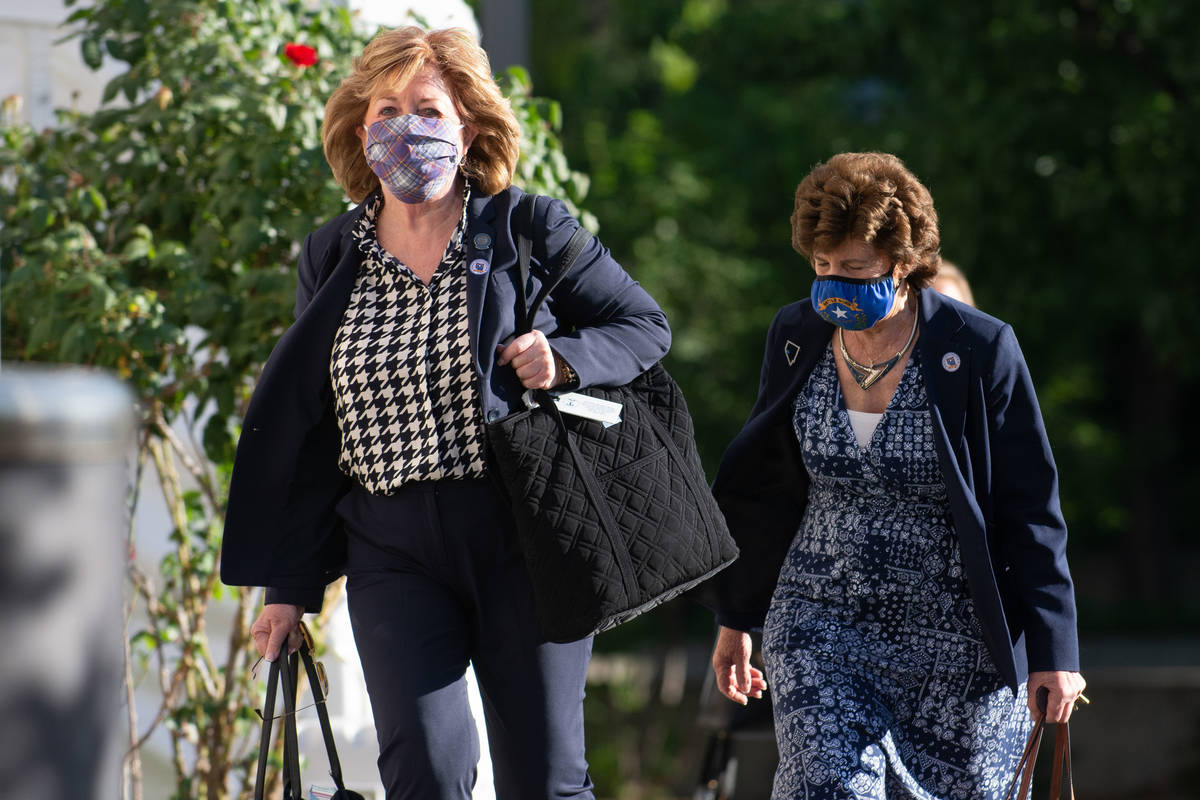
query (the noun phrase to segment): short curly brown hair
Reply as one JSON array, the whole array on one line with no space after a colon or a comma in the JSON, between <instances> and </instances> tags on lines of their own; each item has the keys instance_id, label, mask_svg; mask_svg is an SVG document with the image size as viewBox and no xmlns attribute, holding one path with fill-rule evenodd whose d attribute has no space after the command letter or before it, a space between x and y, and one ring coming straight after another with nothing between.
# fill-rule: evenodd
<instances>
[{"instance_id":1,"label":"short curly brown hair","mask_svg":"<svg viewBox=\"0 0 1200 800\"><path fill-rule=\"evenodd\" d=\"M457 28L429 31L411 26L383 31L374 37L354 63L353 72L347 76L326 103L322 134L326 158L340 184L353 202L360 202L379 187L380 181L367 163L357 129L362 124L371 98L387 87L405 84L429 65L445 80L461 120L478 132L460 169L487 195L495 194L510 186L519 154L520 126L509 104L493 77L486 53L466 30Z\"/></svg>"},{"instance_id":2,"label":"short curly brown hair","mask_svg":"<svg viewBox=\"0 0 1200 800\"><path fill-rule=\"evenodd\" d=\"M888 254L899 277L916 290L928 286L936 275L940 264L938 220L930 192L897 156L884 153L842 153L815 167L797 187L791 223L793 248L811 262L814 252L835 249L848 239L858 239Z\"/></svg>"}]
</instances>

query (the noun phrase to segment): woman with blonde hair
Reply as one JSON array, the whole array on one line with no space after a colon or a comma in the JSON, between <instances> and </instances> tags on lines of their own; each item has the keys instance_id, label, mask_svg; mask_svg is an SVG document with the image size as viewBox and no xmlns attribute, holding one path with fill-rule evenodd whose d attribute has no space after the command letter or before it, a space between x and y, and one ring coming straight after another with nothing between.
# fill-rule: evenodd
<instances>
[{"instance_id":1,"label":"woman with blonde hair","mask_svg":"<svg viewBox=\"0 0 1200 800\"><path fill-rule=\"evenodd\" d=\"M758 398L749 419L723 456L713 489L741 551L741 558L706 587L721 626L713 660L719 690L740 704L761 696L769 682L780 758L772 797L776 799L999 800L1013 775L1034 717L1064 722L1081 692L1073 585L1066 561L1066 530L1057 495L1057 475L1028 370L1010 326L928 289L940 266L937 216L929 192L896 156L877 153L842 153L815 167L796 189L791 242L817 273L808 298L782 307L768 332ZM750 665L750 631L762 627L766 674Z\"/></svg>"},{"instance_id":2,"label":"woman with blonde hair","mask_svg":"<svg viewBox=\"0 0 1200 800\"><path fill-rule=\"evenodd\" d=\"M584 753L582 701L592 639L551 644L538 631L530 583L515 535L512 514L489 469L483 425L520 408L525 390L626 384L665 355L671 338L663 312L594 239L586 245L568 276L550 294L528 333L516 337L517 233L530 223L516 214L523 193L511 185L520 140L517 121L494 81L485 53L464 30L426 31L411 27L378 34L327 103L323 134L327 161L356 207L312 233L300 247L296 318L269 358L248 409L232 476L221 567L225 583L268 587L266 605L251 629L255 645L267 659L277 658L304 613L318 611L326 583L345 573L350 614L379 736L379 769L389 798L468 798L480 749L467 701L464 671L472 663L483 698L498 798L592 797ZM535 199L529 293L533 296L579 226L560 201Z\"/></svg>"}]
</instances>

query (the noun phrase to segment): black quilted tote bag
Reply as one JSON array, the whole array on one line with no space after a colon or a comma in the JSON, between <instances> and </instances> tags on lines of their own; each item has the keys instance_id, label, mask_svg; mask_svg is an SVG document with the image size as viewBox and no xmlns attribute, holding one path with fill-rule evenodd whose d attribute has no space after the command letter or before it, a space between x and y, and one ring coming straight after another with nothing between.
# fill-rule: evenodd
<instances>
[{"instance_id":1,"label":"black quilted tote bag","mask_svg":"<svg viewBox=\"0 0 1200 800\"><path fill-rule=\"evenodd\" d=\"M621 404L621 422L608 427L594 420L560 412L550 391L533 392L534 406L489 423L487 432L492 461L508 493L533 588L541 629L549 641L571 641L614 627L702 582L736 559L737 549L707 484L693 438L693 425L680 389L659 363L625 386L584 388L578 393ZM528 280L534 198L526 196L518 213L531 230L517 234L522 287L517 300L518 335L530 330L538 307L572 267L591 234L582 228L574 235L531 304L522 296Z\"/></svg>"}]
</instances>

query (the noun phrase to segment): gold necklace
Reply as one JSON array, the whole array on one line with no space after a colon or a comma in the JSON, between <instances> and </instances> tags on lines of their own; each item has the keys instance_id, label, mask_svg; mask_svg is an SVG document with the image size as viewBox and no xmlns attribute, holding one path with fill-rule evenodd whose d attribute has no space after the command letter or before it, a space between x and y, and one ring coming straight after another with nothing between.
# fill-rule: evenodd
<instances>
[{"instance_id":1,"label":"gold necklace","mask_svg":"<svg viewBox=\"0 0 1200 800\"><path fill-rule=\"evenodd\" d=\"M865 391L892 369L912 343L916 334L919 315L914 309L914 322L909 336L903 347L892 357L884 362L874 363L869 366L859 363L850 356L844 344L844 329L838 327L839 348L845 364L858 385Z\"/></svg>"}]
</instances>

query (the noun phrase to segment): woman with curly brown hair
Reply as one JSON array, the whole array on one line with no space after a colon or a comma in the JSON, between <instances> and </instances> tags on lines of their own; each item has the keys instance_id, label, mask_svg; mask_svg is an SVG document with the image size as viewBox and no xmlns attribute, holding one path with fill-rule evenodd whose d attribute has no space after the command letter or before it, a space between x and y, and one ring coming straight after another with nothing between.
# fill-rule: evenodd
<instances>
[{"instance_id":1,"label":"woman with curly brown hair","mask_svg":"<svg viewBox=\"0 0 1200 800\"><path fill-rule=\"evenodd\" d=\"M792 245L816 270L810 298L782 308L769 331L757 402L745 426L726 451L713 488L743 555L709 586L721 628L713 661L719 690L738 703L761 695L770 680L780 758L773 798L996 798L1003 794L1038 710L1032 697L1047 689L1047 721L1065 721L1081 691L1072 582L1065 558L1066 529L1058 503L1056 472L1026 365L1010 326L928 288L939 267L937 218L929 192L897 157L878 153L846 153L817 166L796 189ZM750 630L762 627L765 673L750 665Z\"/></svg>"},{"instance_id":2,"label":"woman with curly brown hair","mask_svg":"<svg viewBox=\"0 0 1200 800\"><path fill-rule=\"evenodd\" d=\"M532 332L516 335L518 288L535 297L580 227L560 201L532 197L532 213L519 213L523 193L511 185L519 148L519 123L494 80L484 50L462 29L428 31L412 27L378 33L327 103L323 131L326 159L355 207L312 233L299 249L296 320L273 350L249 404L232 474L220 571L225 583L267 587L265 606L251 629L255 646L266 659L278 658L304 612L320 610L325 585L345 572L349 612L380 742L379 769L389 798L470 798L480 749L466 696L465 669L473 665L483 697L497 796L508 800L593 797L584 750L582 701L592 639L549 643L541 633L511 510L489 467L484 425L520 408L526 390L625 384L661 359L670 343L665 314L597 241L591 238L536 313ZM518 230L533 242L527 282L518 266Z\"/></svg>"}]
</instances>

